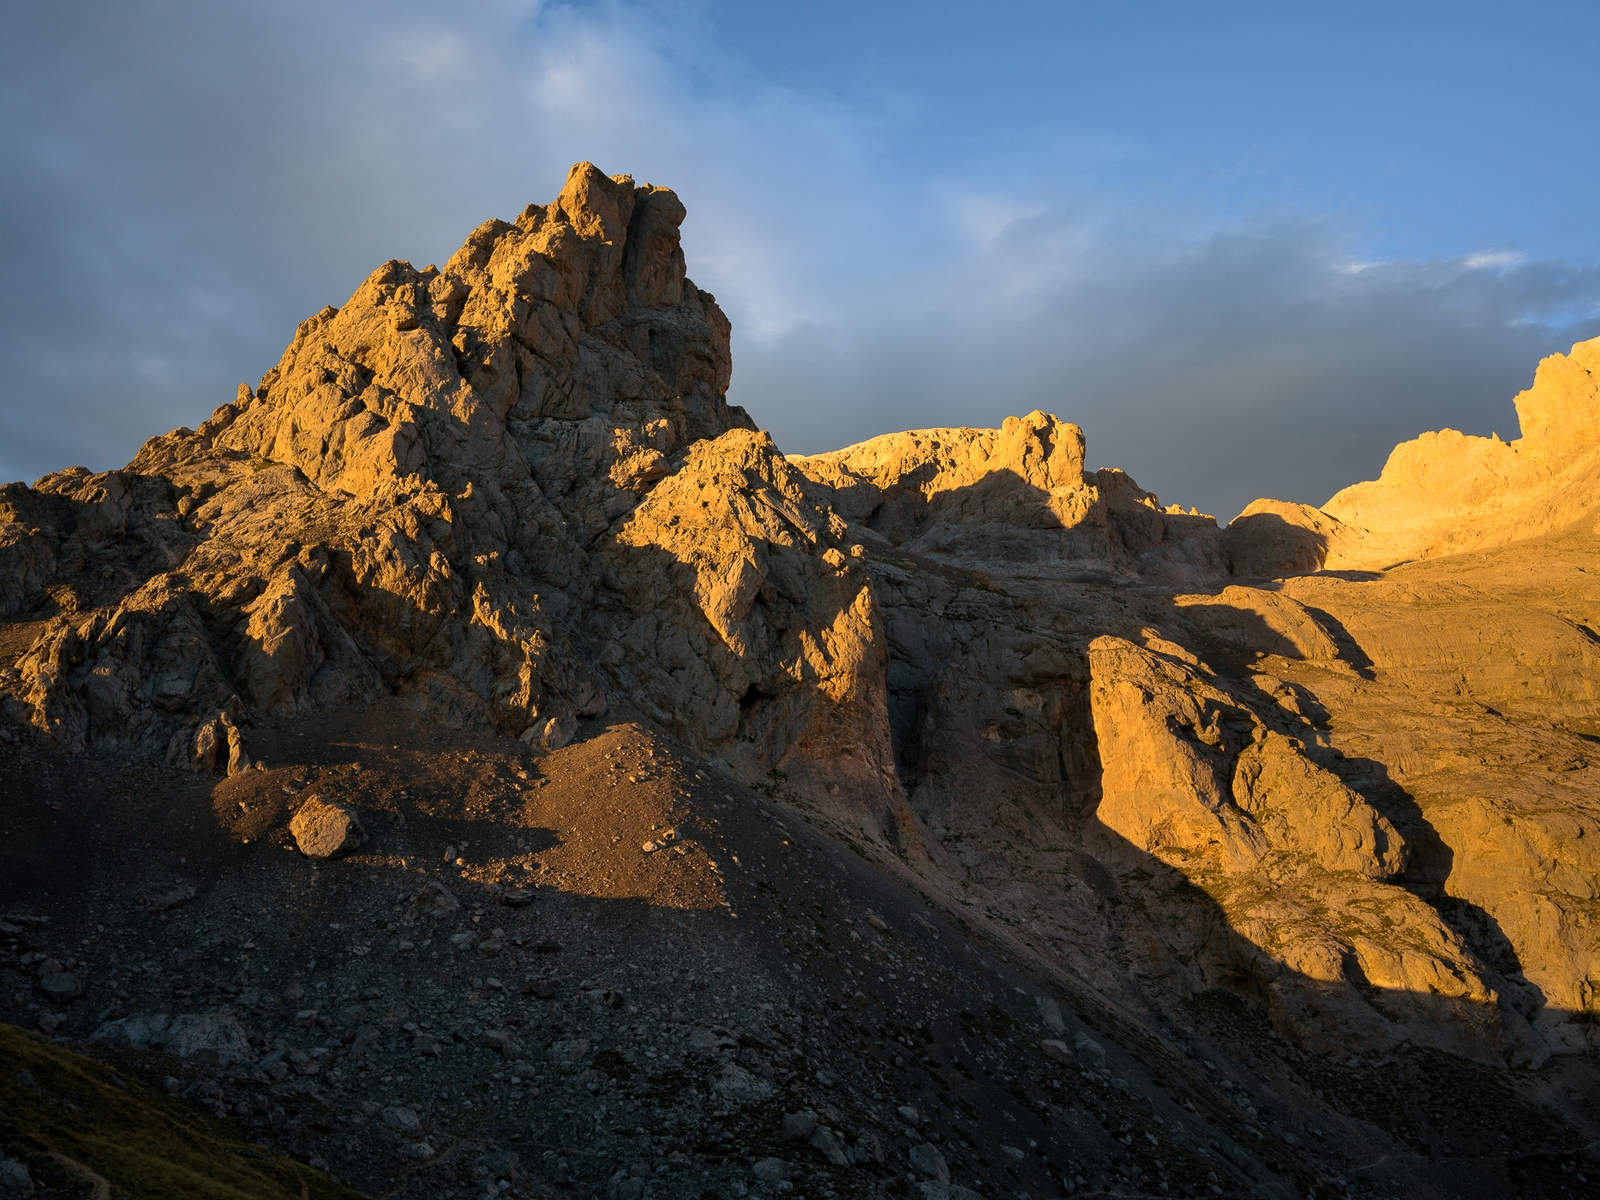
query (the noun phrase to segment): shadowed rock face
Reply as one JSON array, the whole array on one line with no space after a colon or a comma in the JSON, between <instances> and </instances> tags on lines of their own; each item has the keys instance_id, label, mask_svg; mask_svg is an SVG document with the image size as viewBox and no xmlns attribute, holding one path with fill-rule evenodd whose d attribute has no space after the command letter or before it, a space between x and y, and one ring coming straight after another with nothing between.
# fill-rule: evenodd
<instances>
[{"instance_id":1,"label":"shadowed rock face","mask_svg":"<svg viewBox=\"0 0 1600 1200\"><path fill-rule=\"evenodd\" d=\"M197 771L248 772L252 737L290 721L396 694L444 725L524 739L533 754L559 750L589 717L622 713L835 821L884 867L944 905L986 913L993 934L1042 971L1073 972L1129 1012L1176 1014L1196 998L1227 990L1303 1046L1383 1052L1408 1042L1502 1065L1588 1049L1600 983L1590 741L1600 734L1599 544L1585 523L1600 499L1592 383L1598 342L1546 363L1519 403L1527 436L1513 444L1441 434L1398 449L1380 481L1347 490L1323 509L1260 500L1230 526L1161 502L1118 470L1086 471L1083 431L1038 411L993 430L932 429L890 435L829 454L788 458L727 399L729 322L685 275L675 194L579 163L555 203L482 225L443 269L386 263L347 302L304 321L277 366L201 426L154 438L122 472L65 471L0 491L0 613L25 634L0 661L6 712L63 751L139 751Z\"/></svg>"}]
</instances>

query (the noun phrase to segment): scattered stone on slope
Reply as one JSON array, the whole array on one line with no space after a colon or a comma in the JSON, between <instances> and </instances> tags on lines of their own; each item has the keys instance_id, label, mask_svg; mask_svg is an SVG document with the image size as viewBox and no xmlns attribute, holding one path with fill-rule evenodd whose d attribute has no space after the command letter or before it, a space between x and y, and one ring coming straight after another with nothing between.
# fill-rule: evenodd
<instances>
[{"instance_id":1,"label":"scattered stone on slope","mask_svg":"<svg viewBox=\"0 0 1600 1200\"><path fill-rule=\"evenodd\" d=\"M312 858L326 858L360 849L366 840L365 833L356 812L347 806L328 801L315 794L306 797L290 821L289 830L301 852Z\"/></svg>"}]
</instances>

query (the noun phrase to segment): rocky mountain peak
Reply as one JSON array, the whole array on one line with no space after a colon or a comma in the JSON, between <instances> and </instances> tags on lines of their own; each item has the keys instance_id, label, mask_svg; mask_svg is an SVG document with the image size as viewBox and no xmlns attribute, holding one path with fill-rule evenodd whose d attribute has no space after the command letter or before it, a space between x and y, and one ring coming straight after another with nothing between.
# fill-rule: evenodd
<instances>
[{"instance_id":1,"label":"rocky mountain peak","mask_svg":"<svg viewBox=\"0 0 1600 1200\"><path fill-rule=\"evenodd\" d=\"M1299 1117L1271 1152L1281 1166L1306 1130L1336 1123L1323 1107L1345 1058L1361 1053L1438 1081L1592 1052L1600 962L1593 912L1600 826L1592 768L1600 662L1593 521L1600 506L1600 340L1542 363L1513 443L1443 431L1396 448L1382 474L1318 507L1260 500L1226 528L1089 461L1082 429L1042 410L987 428L895 432L825 454L788 456L728 399L729 321L686 276L674 193L578 163L554 202L480 225L443 267L385 262L345 302L302 321L277 365L201 425L153 438L123 471L66 470L0 491L0 743L91 776L104 763L138 763L208 804L216 837L332 847L371 872L419 871L405 813L433 822L432 872L532 904L531 873L555 866L560 891L701 913L714 944L730 896L763 897L750 936L777 965L761 996L799 988L797 959L843 983L826 1020L869 1001L900 1013L915 957L877 909L834 929L843 957L811 922L824 891L848 905L880 886L972 980L999 968L1039 989L1043 1058L996 1002L944 997L917 1045L997 1037L1036 1085L1065 1063L1117 1093L1126 1079L1098 1073L1111 1035L1187 1072L1226 1054L1270 1073ZM1372 1160L1368 1106L1348 1103L1337 1138L1354 1163ZM1391 1116L1393 1161L1425 1161L1405 1104ZM731 1112L767 1087L742 1067L717 1085ZM315 775L328 792L293 833L288 812ZM677 831L729 821L715 858ZM390 776L381 794L345 755L355 745ZM955 1195L931 1141L910 1161ZM1098 1033L1072 1040L1052 990ZM810 1143L835 1168L853 1164L831 1135ZM907 1023L882 1066L916 1053ZM707 1028L702 1048L732 1054L738 1040ZM792 859L801 822L819 857ZM850 1066L866 1094L890 1076ZM919 913L926 906L951 918L949 939ZM1042 1108L1076 1103L1058 1078ZM424 806L408 789L429 777L438 795ZM497 844L475 868L462 847Z\"/></svg>"},{"instance_id":2,"label":"rocky mountain peak","mask_svg":"<svg viewBox=\"0 0 1600 1200\"><path fill-rule=\"evenodd\" d=\"M881 734L840 737L836 730L883 726L826 717L836 709L881 703L881 649L865 572L851 555L844 523L806 493L805 479L727 398L730 324L711 297L686 278L678 230L686 212L674 192L576 164L556 201L478 227L442 270L393 260L377 269L344 304L302 321L279 363L201 426L152 439L124 472L66 472L12 492L5 559L16 580L8 605L33 604L44 579L107 557L105 596L61 606L11 679L13 707L67 749L107 742L161 748L175 761L199 762L195 730L231 710L245 723L397 691L442 720L558 744L619 694L689 741L759 772L815 751L851 749L861 766L841 776L877 796L896 791ZM837 631L830 644L805 632L820 626ZM813 742L816 721L836 731Z\"/></svg>"}]
</instances>

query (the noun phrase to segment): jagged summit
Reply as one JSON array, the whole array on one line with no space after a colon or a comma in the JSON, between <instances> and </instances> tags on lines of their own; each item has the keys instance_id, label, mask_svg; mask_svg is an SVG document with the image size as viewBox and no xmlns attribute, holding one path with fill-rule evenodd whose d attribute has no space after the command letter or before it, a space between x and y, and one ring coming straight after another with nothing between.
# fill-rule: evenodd
<instances>
[{"instance_id":1,"label":"jagged summit","mask_svg":"<svg viewBox=\"0 0 1600 1200\"><path fill-rule=\"evenodd\" d=\"M59 613L5 681L15 712L69 749L102 742L162 749L175 761L210 762L223 745L248 762L239 723L397 691L452 725L487 726L553 746L617 696L690 742L755 772L777 766L839 786L838 766L811 771L819 756L849 759L844 778L872 804L897 796L881 714L883 642L857 539L884 536L954 561L981 562L1001 549L1046 571L1139 571L1195 581L1226 573L1224 540L1211 520L1164 508L1119 471L1084 474L1082 431L1038 412L1002 428L901 435L830 455L788 460L725 395L731 372L728 320L687 277L678 232L686 210L673 192L578 163L555 202L481 225L441 270L392 260L375 271L346 303L303 321L278 364L194 431L181 429L149 441L126 470L92 475L78 468L6 490L6 611L15 614L91 559L114 562L88 583L57 584Z\"/></svg>"},{"instance_id":2,"label":"jagged summit","mask_svg":"<svg viewBox=\"0 0 1600 1200\"><path fill-rule=\"evenodd\" d=\"M556 202L478 227L442 270L387 262L343 305L303 321L278 365L199 427L152 439L124 472L63 472L6 492L6 608L20 612L49 580L70 577L89 560L114 564L58 596L58 616L6 681L13 708L68 749L99 743L166 748L175 762L203 758L240 723L396 690L451 724L489 726L551 745L570 737L575 719L600 713L615 690L690 741L770 766L787 754L823 708L869 693L853 650L803 647L788 630L823 619L870 646L871 611L841 555L843 524L801 497L800 478L725 394L730 374L729 325L713 298L687 280L677 230L686 213L674 193L577 164ZM194 735L221 713L229 727Z\"/></svg>"}]
</instances>

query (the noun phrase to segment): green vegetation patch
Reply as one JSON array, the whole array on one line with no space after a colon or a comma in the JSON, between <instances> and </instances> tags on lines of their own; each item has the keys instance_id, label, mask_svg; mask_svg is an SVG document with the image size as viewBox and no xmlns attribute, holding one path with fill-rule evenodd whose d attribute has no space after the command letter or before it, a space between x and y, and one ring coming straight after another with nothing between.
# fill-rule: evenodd
<instances>
[{"instance_id":1,"label":"green vegetation patch","mask_svg":"<svg viewBox=\"0 0 1600 1200\"><path fill-rule=\"evenodd\" d=\"M112 1196L144 1200L191 1198L198 1200L359 1200L361 1195L320 1172L253 1144L234 1142L225 1123L203 1117L137 1080L124 1080L106 1065L63 1049L13 1025L0 1023L0 1139L7 1155L22 1159L38 1177L71 1179L80 1190L96 1176L105 1181Z\"/></svg>"}]
</instances>

